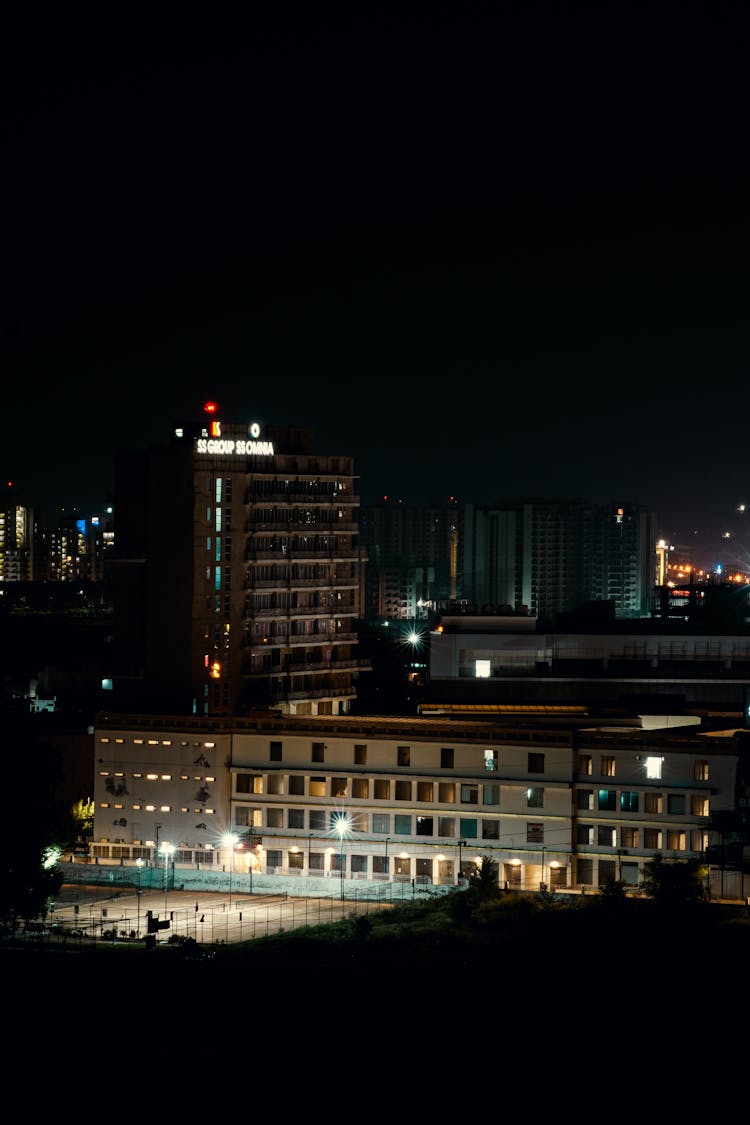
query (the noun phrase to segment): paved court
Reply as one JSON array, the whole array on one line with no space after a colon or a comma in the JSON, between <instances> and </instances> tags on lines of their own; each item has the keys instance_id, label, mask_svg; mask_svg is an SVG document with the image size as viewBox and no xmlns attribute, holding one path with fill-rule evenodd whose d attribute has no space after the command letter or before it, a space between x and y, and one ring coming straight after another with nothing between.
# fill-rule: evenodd
<instances>
[{"instance_id":1,"label":"paved court","mask_svg":"<svg viewBox=\"0 0 750 1125\"><path fill-rule=\"evenodd\" d=\"M193 938L200 943L234 943L300 927L338 921L353 914L361 914L390 908L388 904L332 898L303 898L264 894L250 894L198 893L182 890L169 890L166 894L150 889L138 893L129 889L114 890L106 886L65 884L47 921L56 933L78 938L97 937L114 933L116 937L147 936L149 915L159 922L169 921L169 925L155 931L156 940L165 940L174 934Z\"/></svg>"}]
</instances>

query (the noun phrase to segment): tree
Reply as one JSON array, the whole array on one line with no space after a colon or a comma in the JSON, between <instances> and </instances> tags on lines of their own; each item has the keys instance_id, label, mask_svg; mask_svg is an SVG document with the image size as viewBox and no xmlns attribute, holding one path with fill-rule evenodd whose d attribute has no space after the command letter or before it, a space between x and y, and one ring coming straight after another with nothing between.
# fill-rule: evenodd
<instances>
[{"instance_id":1,"label":"tree","mask_svg":"<svg viewBox=\"0 0 750 1125\"><path fill-rule=\"evenodd\" d=\"M706 888L707 868L697 858L683 861L665 861L661 854L657 853L645 867L645 878L641 887L658 905L674 907L701 902L706 899Z\"/></svg>"},{"instance_id":2,"label":"tree","mask_svg":"<svg viewBox=\"0 0 750 1125\"><path fill-rule=\"evenodd\" d=\"M493 898L499 897L500 893L498 882L498 865L491 857L486 855L475 865L469 879L469 887L474 897L483 901Z\"/></svg>"}]
</instances>

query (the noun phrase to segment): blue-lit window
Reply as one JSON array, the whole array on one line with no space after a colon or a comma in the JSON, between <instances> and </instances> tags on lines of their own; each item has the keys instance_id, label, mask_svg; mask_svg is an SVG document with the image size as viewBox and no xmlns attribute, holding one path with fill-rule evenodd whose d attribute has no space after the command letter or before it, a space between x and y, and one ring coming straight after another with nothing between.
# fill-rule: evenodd
<instances>
[{"instance_id":1,"label":"blue-lit window","mask_svg":"<svg viewBox=\"0 0 750 1125\"><path fill-rule=\"evenodd\" d=\"M598 794L598 806L600 810L605 810L616 811L616 791L607 789L599 789Z\"/></svg>"},{"instance_id":2,"label":"blue-lit window","mask_svg":"<svg viewBox=\"0 0 750 1125\"><path fill-rule=\"evenodd\" d=\"M478 839L478 819L460 818L459 823L460 833L461 837L469 839Z\"/></svg>"},{"instance_id":3,"label":"blue-lit window","mask_svg":"<svg viewBox=\"0 0 750 1125\"><path fill-rule=\"evenodd\" d=\"M214 583L216 591L221 589L221 567L217 566L215 569L215 576Z\"/></svg>"},{"instance_id":4,"label":"blue-lit window","mask_svg":"<svg viewBox=\"0 0 750 1125\"><path fill-rule=\"evenodd\" d=\"M394 830L396 834L411 835L411 816L402 814L396 814L394 817Z\"/></svg>"},{"instance_id":5,"label":"blue-lit window","mask_svg":"<svg viewBox=\"0 0 750 1125\"><path fill-rule=\"evenodd\" d=\"M622 812L639 812L639 794L636 792L622 791L620 795L620 808Z\"/></svg>"}]
</instances>

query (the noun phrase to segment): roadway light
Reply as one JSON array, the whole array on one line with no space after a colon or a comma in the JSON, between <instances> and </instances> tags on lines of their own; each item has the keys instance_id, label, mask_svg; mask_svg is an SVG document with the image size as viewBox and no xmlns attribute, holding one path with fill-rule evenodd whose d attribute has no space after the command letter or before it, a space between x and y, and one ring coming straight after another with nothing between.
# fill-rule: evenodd
<instances>
[{"instance_id":1,"label":"roadway light","mask_svg":"<svg viewBox=\"0 0 750 1125\"><path fill-rule=\"evenodd\" d=\"M174 845L168 842L162 842L159 850L164 857L164 901L165 921L168 916L168 867L169 859L173 856L176 849Z\"/></svg>"},{"instance_id":2,"label":"roadway light","mask_svg":"<svg viewBox=\"0 0 750 1125\"><path fill-rule=\"evenodd\" d=\"M461 851L462 847L466 846L467 841L462 839L457 840L458 854L458 862L457 885L461 884L460 883L461 877Z\"/></svg>"},{"instance_id":3,"label":"roadway light","mask_svg":"<svg viewBox=\"0 0 750 1125\"><path fill-rule=\"evenodd\" d=\"M136 938L139 938L140 926L140 908L141 886L141 872L144 865L144 860L139 857L136 862L138 881L136 894L137 900L137 917Z\"/></svg>"},{"instance_id":4,"label":"roadway light","mask_svg":"<svg viewBox=\"0 0 750 1125\"><path fill-rule=\"evenodd\" d=\"M239 837L235 832L229 832L224 834L222 840L225 846L230 849L229 887L229 909L231 912L232 906L232 886L233 864L234 850Z\"/></svg>"},{"instance_id":5,"label":"roadway light","mask_svg":"<svg viewBox=\"0 0 750 1125\"><path fill-rule=\"evenodd\" d=\"M340 892L342 901L344 901L344 838L350 834L352 826L352 819L349 813L335 813L332 819L332 829L339 838L340 848L340 875L341 887Z\"/></svg>"}]
</instances>

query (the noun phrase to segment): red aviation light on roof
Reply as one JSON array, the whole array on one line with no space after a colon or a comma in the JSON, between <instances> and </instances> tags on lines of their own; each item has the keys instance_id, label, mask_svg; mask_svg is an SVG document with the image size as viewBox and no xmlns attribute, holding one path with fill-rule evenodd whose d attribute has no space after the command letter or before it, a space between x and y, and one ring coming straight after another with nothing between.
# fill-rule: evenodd
<instances>
[{"instance_id":1,"label":"red aviation light on roof","mask_svg":"<svg viewBox=\"0 0 750 1125\"><path fill-rule=\"evenodd\" d=\"M218 409L217 403L210 401L205 403L203 408L205 413L210 414L215 414Z\"/></svg>"}]
</instances>

